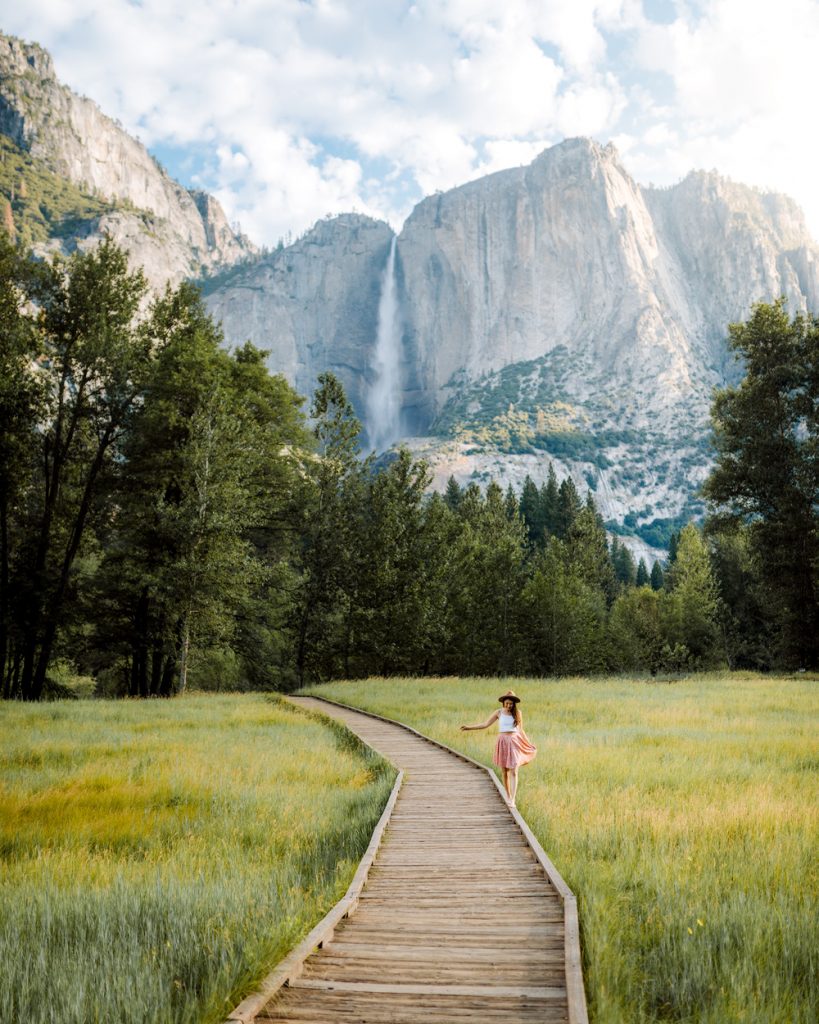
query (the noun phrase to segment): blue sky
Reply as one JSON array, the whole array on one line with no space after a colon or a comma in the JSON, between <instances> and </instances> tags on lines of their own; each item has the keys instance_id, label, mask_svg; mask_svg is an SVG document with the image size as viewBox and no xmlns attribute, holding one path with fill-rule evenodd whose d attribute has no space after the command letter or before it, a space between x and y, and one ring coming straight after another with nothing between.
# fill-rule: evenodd
<instances>
[{"instance_id":1,"label":"blue sky","mask_svg":"<svg viewBox=\"0 0 819 1024\"><path fill-rule=\"evenodd\" d=\"M59 76L138 136L179 180L216 193L228 213L255 241L273 245L280 238L299 234L321 216L353 209L386 218L397 228L420 197L502 168L529 162L540 150L569 136L584 135L616 145L626 168L640 183L673 184L693 168L715 169L736 180L790 194L802 205L814 237L819 237L819 192L814 185L818 151L813 110L819 91L819 3L815 0L697 0L241 0L26 0L0 0L1 30L44 45L52 53Z\"/></svg>"}]
</instances>

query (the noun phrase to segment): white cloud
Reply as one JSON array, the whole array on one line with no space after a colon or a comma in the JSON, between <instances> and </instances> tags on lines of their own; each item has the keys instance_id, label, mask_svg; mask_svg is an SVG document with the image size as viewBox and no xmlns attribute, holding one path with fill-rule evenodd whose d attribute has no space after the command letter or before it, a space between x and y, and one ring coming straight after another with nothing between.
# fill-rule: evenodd
<instances>
[{"instance_id":1,"label":"white cloud","mask_svg":"<svg viewBox=\"0 0 819 1024\"><path fill-rule=\"evenodd\" d=\"M714 168L736 180L789 193L802 204L814 236L819 238L819 199L814 186L819 143L812 129L814 100L819 93L819 6L812 0L779 0L775 7L759 0L707 0L696 11L681 3L679 16L669 25L642 25L634 54L642 69L666 74L673 83L674 99L659 116L646 105L642 125L630 154L635 170L650 168L657 183L671 182L693 167Z\"/></svg>"},{"instance_id":2,"label":"white cloud","mask_svg":"<svg viewBox=\"0 0 819 1024\"><path fill-rule=\"evenodd\" d=\"M819 5L812 0L780 0L774 12L763 0L702 0L695 6L680 0L669 24L652 24L641 0L423 0L408 4L402 0L201 0L193 7L178 0L29 0L25 6L1 0L3 29L47 45L63 78L152 146L191 147L204 162L200 182L218 193L230 216L260 241L273 242L288 230L299 232L320 216L353 207L389 218L396 226L420 195L529 159L549 142L580 134L616 140L637 178L669 184L695 166L715 167L737 179L789 191L805 205L815 234L819 235L819 195L815 201L812 169L818 156L811 132L813 97L819 94Z\"/></svg>"}]
</instances>

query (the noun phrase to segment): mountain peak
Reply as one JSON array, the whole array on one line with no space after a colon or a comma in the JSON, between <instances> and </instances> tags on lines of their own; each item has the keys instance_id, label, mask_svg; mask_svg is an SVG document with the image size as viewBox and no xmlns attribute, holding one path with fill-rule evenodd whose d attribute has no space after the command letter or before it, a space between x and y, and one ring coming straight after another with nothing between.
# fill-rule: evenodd
<instances>
[{"instance_id":1,"label":"mountain peak","mask_svg":"<svg viewBox=\"0 0 819 1024\"><path fill-rule=\"evenodd\" d=\"M52 59L48 51L36 43L26 41L12 35L0 33L0 71L5 74L14 69L20 74L24 74L31 69L40 76L55 79L56 77Z\"/></svg>"}]
</instances>

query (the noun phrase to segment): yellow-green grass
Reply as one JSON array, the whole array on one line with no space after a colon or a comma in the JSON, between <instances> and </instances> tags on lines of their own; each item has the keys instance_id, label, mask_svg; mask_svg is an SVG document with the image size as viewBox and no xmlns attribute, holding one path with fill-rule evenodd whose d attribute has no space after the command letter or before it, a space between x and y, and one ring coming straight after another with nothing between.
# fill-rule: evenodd
<instances>
[{"instance_id":1,"label":"yellow-green grass","mask_svg":"<svg viewBox=\"0 0 819 1024\"><path fill-rule=\"evenodd\" d=\"M395 772L340 728L262 697L213 695L152 702L65 701L41 706L6 704L0 707L0 1021L70 1023L218 1022L344 893L388 796Z\"/></svg>"},{"instance_id":2,"label":"yellow-green grass","mask_svg":"<svg viewBox=\"0 0 819 1024\"><path fill-rule=\"evenodd\" d=\"M819 997L819 927L817 869L819 850L819 705L816 679L723 675L697 676L669 684L624 679L502 680L372 680L325 685L312 691L403 721L489 765L495 738L488 732L459 732L458 724L483 722L497 705L497 696L511 686L523 698L524 728L540 750L535 761L521 770L518 807L578 898L590 1019L597 1024L681 1021L703 1024L808 1024L815 1021Z\"/></svg>"}]
</instances>

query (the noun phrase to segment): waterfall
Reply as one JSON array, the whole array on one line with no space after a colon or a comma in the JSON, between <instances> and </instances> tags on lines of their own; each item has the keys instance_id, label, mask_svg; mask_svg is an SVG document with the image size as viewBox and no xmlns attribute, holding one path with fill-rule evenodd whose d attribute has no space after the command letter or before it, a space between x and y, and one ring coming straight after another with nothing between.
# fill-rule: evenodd
<instances>
[{"instance_id":1,"label":"waterfall","mask_svg":"<svg viewBox=\"0 0 819 1024\"><path fill-rule=\"evenodd\" d=\"M401 385L400 376L401 330L395 272L396 236L391 243L388 259L383 273L378 313L377 337L372 360L373 382L366 399L367 415L367 429L370 445L374 450L384 451L401 436Z\"/></svg>"}]
</instances>

